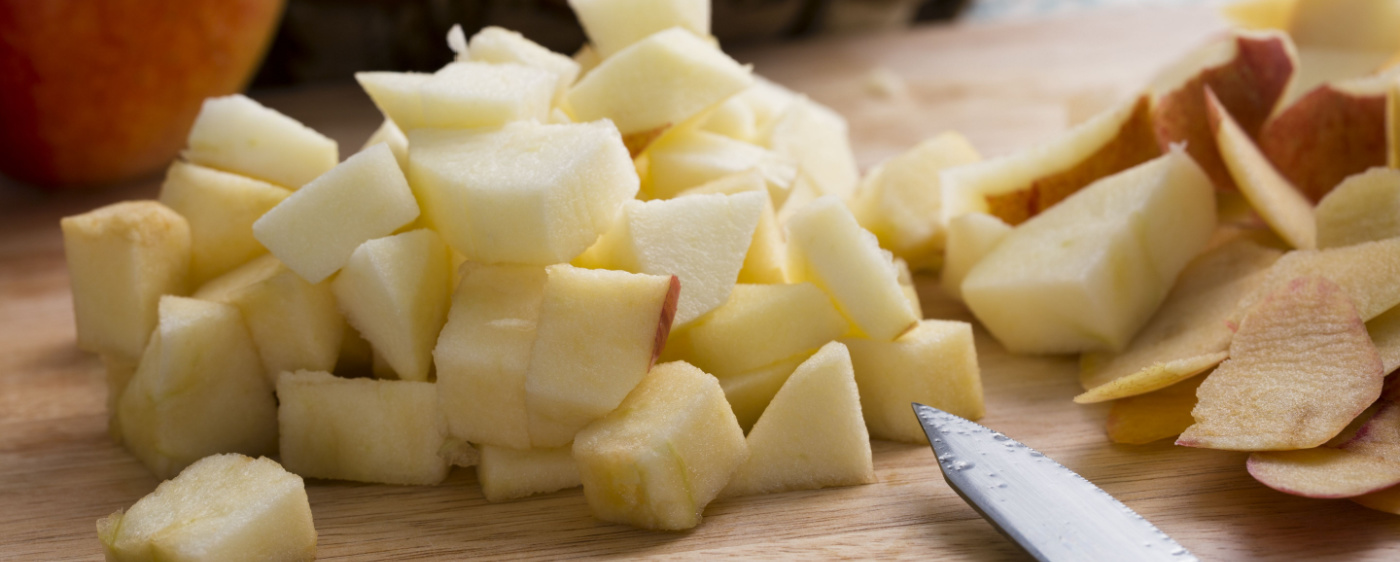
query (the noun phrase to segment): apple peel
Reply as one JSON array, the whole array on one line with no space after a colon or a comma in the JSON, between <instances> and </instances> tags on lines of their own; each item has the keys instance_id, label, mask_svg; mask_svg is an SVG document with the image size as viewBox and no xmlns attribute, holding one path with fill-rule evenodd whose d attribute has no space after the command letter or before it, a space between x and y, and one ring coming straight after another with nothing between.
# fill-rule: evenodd
<instances>
[{"instance_id":1,"label":"apple peel","mask_svg":"<svg viewBox=\"0 0 1400 562\"><path fill-rule=\"evenodd\" d=\"M1183 270L1171 292L1153 317L1136 335L1126 351L1117 354L1094 352L1081 355L1081 382L1088 391L1074 400L1079 403L1093 403L1155 391L1210 369L1226 358L1233 330L1228 320L1241 299L1257 290L1270 266L1282 255L1281 251L1263 246L1240 236L1198 256Z\"/></svg>"},{"instance_id":2,"label":"apple peel","mask_svg":"<svg viewBox=\"0 0 1400 562\"><path fill-rule=\"evenodd\" d=\"M1252 454L1247 463L1248 471L1255 479L1276 490L1295 495L1317 498L1349 498L1382 490L1400 483L1400 406L1384 400L1372 416L1363 423L1355 434L1340 445L1293 451L1259 452Z\"/></svg>"},{"instance_id":3,"label":"apple peel","mask_svg":"<svg viewBox=\"0 0 1400 562\"><path fill-rule=\"evenodd\" d=\"M1156 391L1115 401L1108 415L1105 429L1108 436L1114 443L1131 444L1146 444L1163 439L1176 437L1195 422L1190 414L1197 403L1196 390L1207 376L1198 376Z\"/></svg>"},{"instance_id":4,"label":"apple peel","mask_svg":"<svg viewBox=\"0 0 1400 562\"><path fill-rule=\"evenodd\" d=\"M1244 298L1230 319L1237 324L1242 316L1257 302L1299 277L1312 276L1324 277L1341 287L1356 307L1362 321L1369 321L1400 304L1400 284L1394 280L1400 279L1400 237L1327 250L1301 250L1288 253L1273 264L1259 290Z\"/></svg>"},{"instance_id":5,"label":"apple peel","mask_svg":"<svg viewBox=\"0 0 1400 562\"><path fill-rule=\"evenodd\" d=\"M1224 107L1211 89L1207 86L1206 94L1208 114L1220 153L1236 185L1264 221L1283 239L1295 248L1312 249L1317 247L1317 226L1312 205L1304 195L1279 173Z\"/></svg>"},{"instance_id":6,"label":"apple peel","mask_svg":"<svg viewBox=\"0 0 1400 562\"><path fill-rule=\"evenodd\" d=\"M1302 277L1272 293L1248 312L1230 344L1230 356L1198 388L1198 403L1191 413L1196 423L1182 433L1176 444L1185 446L1246 451L1290 450L1317 447L1335 436L1381 395L1383 380L1382 361L1354 306L1339 286L1323 277Z\"/></svg>"},{"instance_id":7,"label":"apple peel","mask_svg":"<svg viewBox=\"0 0 1400 562\"><path fill-rule=\"evenodd\" d=\"M1320 201L1316 209L1318 244L1319 248L1334 248L1400 236L1400 170L1383 167L1376 167L1347 178Z\"/></svg>"},{"instance_id":8,"label":"apple peel","mask_svg":"<svg viewBox=\"0 0 1400 562\"><path fill-rule=\"evenodd\" d=\"M1400 364L1400 307L1395 307L1366 323L1367 330L1376 346L1382 361L1384 372L1388 375L1396 371Z\"/></svg>"}]
</instances>

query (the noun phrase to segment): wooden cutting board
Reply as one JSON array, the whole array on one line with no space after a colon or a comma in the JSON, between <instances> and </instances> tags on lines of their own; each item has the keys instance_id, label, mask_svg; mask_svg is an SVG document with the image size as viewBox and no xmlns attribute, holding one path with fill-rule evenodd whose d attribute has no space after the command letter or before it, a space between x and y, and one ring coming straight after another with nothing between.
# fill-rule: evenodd
<instances>
[{"instance_id":1,"label":"wooden cutting board","mask_svg":"<svg viewBox=\"0 0 1400 562\"><path fill-rule=\"evenodd\" d=\"M686 533L654 533L599 522L591 517L577 489L501 505L484 502L471 470L459 470L438 487L400 487L317 481L308 485L323 558L383 559L493 557L654 557L1019 559L1012 547L946 486L927 447L875 442L878 485L744 498L713 503L701 527ZM924 29L894 36L843 39L737 52L764 74L845 113L863 167L948 128L962 131L988 156L1044 140L1078 119L1134 92L1160 66L1222 27L1205 8L1106 11L1078 19ZM58 219L119 199L154 197L159 185L151 180L97 193L44 196L12 186L0 186L0 559L95 559L101 556L94 525L96 519L133 503L158 484L141 465L107 438L103 376L97 359L76 350ZM1400 517L1374 512L1345 501L1310 500L1280 494L1254 482L1244 471L1245 454L1178 448L1166 442L1145 446L1110 445L1101 432L1108 406L1077 406L1069 400L1079 392L1074 358L1014 358L979 330L977 342L989 413L982 421L1055 458L1118 497L1203 559L1400 559ZM359 90L345 86L261 95L265 102L338 139L345 154L360 146L379 118ZM928 317L970 319L965 310L941 296L932 278L919 281Z\"/></svg>"}]
</instances>

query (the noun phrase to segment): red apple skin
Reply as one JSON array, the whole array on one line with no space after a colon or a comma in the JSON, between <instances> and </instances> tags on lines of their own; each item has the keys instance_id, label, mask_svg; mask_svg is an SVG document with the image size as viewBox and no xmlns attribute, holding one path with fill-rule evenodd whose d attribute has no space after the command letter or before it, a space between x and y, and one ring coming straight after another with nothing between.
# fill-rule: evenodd
<instances>
[{"instance_id":1,"label":"red apple skin","mask_svg":"<svg viewBox=\"0 0 1400 562\"><path fill-rule=\"evenodd\" d=\"M1208 117L1204 90L1209 87L1250 138L1256 138L1265 121L1282 97L1295 71L1295 60L1281 37L1260 38L1236 37L1237 54L1234 59L1220 66L1203 69L1179 88L1162 96L1154 109L1154 126L1159 144L1164 151L1173 143L1187 142L1186 150L1201 166L1219 190L1233 190L1237 188L1220 155Z\"/></svg>"},{"instance_id":2,"label":"red apple skin","mask_svg":"<svg viewBox=\"0 0 1400 562\"><path fill-rule=\"evenodd\" d=\"M1374 167L1387 165L1386 98L1384 93L1373 95L1360 95L1344 92L1325 84L1310 92L1266 123L1259 137L1260 149L1282 174L1315 204L1347 177Z\"/></svg>"},{"instance_id":3,"label":"red apple skin","mask_svg":"<svg viewBox=\"0 0 1400 562\"><path fill-rule=\"evenodd\" d=\"M163 168L180 149L204 98L240 92L260 61L283 11L284 0L0 0L0 124L0 173L43 188L98 185L138 177Z\"/></svg>"}]
</instances>

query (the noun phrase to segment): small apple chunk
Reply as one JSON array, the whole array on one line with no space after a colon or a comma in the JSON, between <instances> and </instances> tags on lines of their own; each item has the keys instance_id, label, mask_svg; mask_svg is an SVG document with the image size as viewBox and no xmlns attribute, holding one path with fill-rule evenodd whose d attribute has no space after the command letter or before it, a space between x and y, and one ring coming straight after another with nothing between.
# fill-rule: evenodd
<instances>
[{"instance_id":1,"label":"small apple chunk","mask_svg":"<svg viewBox=\"0 0 1400 562\"><path fill-rule=\"evenodd\" d=\"M797 367L807 360L813 353L807 352L732 376L719 378L720 384L741 428L747 433L754 425L770 402Z\"/></svg>"},{"instance_id":2,"label":"small apple chunk","mask_svg":"<svg viewBox=\"0 0 1400 562\"><path fill-rule=\"evenodd\" d=\"M1182 433L1176 444L1195 447L1252 451L1305 449L1321 445L1342 431L1347 424L1380 396L1383 377L1382 362L1354 306L1339 286L1323 277L1301 277L1269 295L1246 314L1230 345L1229 356L1202 384L1197 393L1199 401L1192 413L1196 423Z\"/></svg>"},{"instance_id":3,"label":"small apple chunk","mask_svg":"<svg viewBox=\"0 0 1400 562\"><path fill-rule=\"evenodd\" d=\"M1175 438L1194 423L1191 413L1197 402L1197 389L1207 377L1200 375L1158 390L1144 394L1132 396L1114 401L1106 420L1106 433L1112 442L1126 444L1145 444L1168 438Z\"/></svg>"},{"instance_id":4,"label":"small apple chunk","mask_svg":"<svg viewBox=\"0 0 1400 562\"><path fill-rule=\"evenodd\" d=\"M1217 147L1215 122L1207 116L1214 111L1208 107L1206 90L1214 92L1221 108L1238 122L1244 138L1253 140L1290 85L1299 62L1288 34L1276 31L1264 32L1235 31L1186 55L1161 74L1150 87L1153 93L1153 124L1159 145L1165 151L1174 143L1185 143L1187 152L1204 170L1218 189L1233 189L1235 184Z\"/></svg>"},{"instance_id":5,"label":"small apple chunk","mask_svg":"<svg viewBox=\"0 0 1400 562\"><path fill-rule=\"evenodd\" d=\"M839 340L849 348L866 424L873 438L913 443L928 443L918 420L908 412L912 402L924 403L968 419L980 419L985 413L982 384L971 325L965 322L934 320L923 320L896 340L888 342L857 338L844 338Z\"/></svg>"},{"instance_id":6,"label":"small apple chunk","mask_svg":"<svg viewBox=\"0 0 1400 562\"><path fill-rule=\"evenodd\" d=\"M500 126L514 121L527 120L542 121L548 116L556 90L558 77L548 70L511 63L492 64L479 62L453 62L442 68L420 86L419 93L423 110L423 122L418 126L445 129L463 129Z\"/></svg>"},{"instance_id":7,"label":"small apple chunk","mask_svg":"<svg viewBox=\"0 0 1400 562\"><path fill-rule=\"evenodd\" d=\"M942 187L941 212L945 225L955 217L972 212L988 213L1014 226L1023 223L1092 183L1156 158L1162 154L1152 129L1149 99L1145 96L1116 107L1076 126L1051 141L1013 154L946 170L940 180Z\"/></svg>"},{"instance_id":8,"label":"small apple chunk","mask_svg":"<svg viewBox=\"0 0 1400 562\"><path fill-rule=\"evenodd\" d=\"M382 143L387 144L392 152L401 169L406 173L408 169L408 138L401 128L390 119L386 118L381 125L366 141L361 150L365 150Z\"/></svg>"},{"instance_id":9,"label":"small apple chunk","mask_svg":"<svg viewBox=\"0 0 1400 562\"><path fill-rule=\"evenodd\" d=\"M730 175L750 170L758 170L767 178L772 178L772 184L789 186L798 172L790 158L758 146L703 130L687 130L663 135L645 149L649 159L647 191L651 197L659 199L672 198L687 190Z\"/></svg>"},{"instance_id":10,"label":"small apple chunk","mask_svg":"<svg viewBox=\"0 0 1400 562\"><path fill-rule=\"evenodd\" d=\"M706 0L570 0L569 4L583 27L597 55L601 58L608 58L629 46L660 31L679 26L701 37L710 35L711 13L710 2Z\"/></svg>"},{"instance_id":11,"label":"small apple chunk","mask_svg":"<svg viewBox=\"0 0 1400 562\"><path fill-rule=\"evenodd\" d=\"M253 344L237 309L228 305L168 295L160 299L160 321L142 358L117 407L124 445L159 478L169 478L201 458L215 453L272 454L277 447L276 403Z\"/></svg>"},{"instance_id":12,"label":"small apple chunk","mask_svg":"<svg viewBox=\"0 0 1400 562\"><path fill-rule=\"evenodd\" d=\"M1080 380L1087 391L1074 399L1078 403L1101 402L1154 391L1166 387L1210 369L1228 357L1228 349L1234 333L1229 320L1242 298L1258 290L1269 267L1282 255L1280 251L1259 245L1245 238L1238 238L1197 256L1182 271L1162 305L1122 353L1092 352L1083 354L1080 359Z\"/></svg>"},{"instance_id":13,"label":"small apple chunk","mask_svg":"<svg viewBox=\"0 0 1400 562\"><path fill-rule=\"evenodd\" d=\"M343 339L348 339L347 330L351 332L337 307L328 281L311 285L273 256L267 255L256 259L204 285L194 294L194 298L233 305L238 308L255 343L270 385L275 385L277 376L284 371L309 370L330 370L337 365Z\"/></svg>"},{"instance_id":14,"label":"small apple chunk","mask_svg":"<svg viewBox=\"0 0 1400 562\"><path fill-rule=\"evenodd\" d=\"M1270 267L1266 279L1256 291L1244 297L1232 316L1231 321L1237 323L1254 304L1291 283L1296 278L1308 276L1322 276L1339 285L1355 306L1362 320L1369 321L1400 304L1400 283L1395 283L1395 279L1400 278L1400 237L1324 250L1300 250L1287 253Z\"/></svg>"},{"instance_id":15,"label":"small apple chunk","mask_svg":"<svg viewBox=\"0 0 1400 562\"><path fill-rule=\"evenodd\" d=\"M786 242L777 217L775 201L779 190L774 188L774 181L766 177L762 171L750 170L722 177L683 192L681 196L719 193L729 195L750 192L761 192L769 196L765 202L737 279L737 283L766 284L785 283ZM785 198L788 185L783 185L781 195Z\"/></svg>"},{"instance_id":16,"label":"small apple chunk","mask_svg":"<svg viewBox=\"0 0 1400 562\"><path fill-rule=\"evenodd\" d=\"M277 417L280 434L280 459L288 470L304 477L406 485L432 485L441 482L447 475L451 463L440 452L446 442L437 405L436 386L427 382L340 378L324 372L300 371L281 374L276 387L278 402Z\"/></svg>"},{"instance_id":17,"label":"small apple chunk","mask_svg":"<svg viewBox=\"0 0 1400 562\"><path fill-rule=\"evenodd\" d=\"M1396 77L1385 74L1322 84L1268 120L1259 134L1259 147L1282 175L1313 202L1319 201L1345 178L1373 167L1386 165L1388 157L1386 122L1387 92Z\"/></svg>"},{"instance_id":18,"label":"small apple chunk","mask_svg":"<svg viewBox=\"0 0 1400 562\"><path fill-rule=\"evenodd\" d=\"M97 522L98 535L108 560L228 560L309 561L315 559L317 536L309 503L302 478L287 472L275 461L236 454L219 454L205 457L163 483L124 512L119 511Z\"/></svg>"},{"instance_id":19,"label":"small apple chunk","mask_svg":"<svg viewBox=\"0 0 1400 562\"><path fill-rule=\"evenodd\" d=\"M486 499L491 502L500 502L582 486L578 466L573 457L571 446L546 449L517 449L482 444L480 461L477 467L477 476Z\"/></svg>"},{"instance_id":20,"label":"small apple chunk","mask_svg":"<svg viewBox=\"0 0 1400 562\"><path fill-rule=\"evenodd\" d=\"M188 147L181 155L192 163L246 176L296 190L335 167L340 160L336 142L293 119L240 94L206 99L189 133Z\"/></svg>"},{"instance_id":21,"label":"small apple chunk","mask_svg":"<svg viewBox=\"0 0 1400 562\"><path fill-rule=\"evenodd\" d=\"M427 381L432 361L432 351L446 318L451 290L448 251L437 234L429 229L419 229L399 234L367 241L356 249L341 272L331 283L331 289L346 318L403 380Z\"/></svg>"},{"instance_id":22,"label":"small apple chunk","mask_svg":"<svg viewBox=\"0 0 1400 562\"><path fill-rule=\"evenodd\" d=\"M850 201L853 213L862 226L877 236L883 246L918 269L929 269L936 261L938 252L944 248L945 231L941 213L941 186L939 173L944 169L980 161L981 157L966 138L955 132L947 132L926 140L905 152L882 163L866 175Z\"/></svg>"},{"instance_id":23,"label":"small apple chunk","mask_svg":"<svg viewBox=\"0 0 1400 562\"><path fill-rule=\"evenodd\" d=\"M1227 111L1208 86L1205 94L1210 125L1215 131L1215 138L1219 153L1234 183L1263 220L1285 241L1294 248L1312 249L1317 247L1317 225L1312 203L1275 169L1260 151L1251 138Z\"/></svg>"},{"instance_id":24,"label":"small apple chunk","mask_svg":"<svg viewBox=\"0 0 1400 562\"><path fill-rule=\"evenodd\" d=\"M675 277L602 270L588 270L560 264L546 268L547 275L535 341L525 379L531 447L558 447L569 443L580 429L618 407L644 377L665 345L674 317L681 284Z\"/></svg>"},{"instance_id":25,"label":"small apple chunk","mask_svg":"<svg viewBox=\"0 0 1400 562\"><path fill-rule=\"evenodd\" d=\"M1214 188L1199 166L1179 148L1164 156L1096 182L1012 230L998 245L969 272L961 287L963 299L974 314L1007 349L1015 353L1068 353L1097 350L1122 350L1164 300L1179 271L1209 242L1216 225Z\"/></svg>"},{"instance_id":26,"label":"small apple chunk","mask_svg":"<svg viewBox=\"0 0 1400 562\"><path fill-rule=\"evenodd\" d=\"M828 295L811 283L775 285L737 285L725 304L685 329L682 338L688 347L685 354L686 359L707 372L721 378L731 377L801 353L814 351L826 343L843 335L848 326Z\"/></svg>"},{"instance_id":27,"label":"small apple chunk","mask_svg":"<svg viewBox=\"0 0 1400 562\"><path fill-rule=\"evenodd\" d=\"M998 217L984 213L969 213L952 219L946 227L945 259L940 274L940 283L944 293L957 300L962 301L961 286L967 275L1013 228Z\"/></svg>"},{"instance_id":28,"label":"small apple chunk","mask_svg":"<svg viewBox=\"0 0 1400 562\"><path fill-rule=\"evenodd\" d=\"M566 102L576 120L584 122L607 118L612 120L623 136L677 124L752 84L751 71L694 33L683 28L674 27L653 34L604 59L602 63L582 77L567 94Z\"/></svg>"},{"instance_id":29,"label":"small apple chunk","mask_svg":"<svg viewBox=\"0 0 1400 562\"><path fill-rule=\"evenodd\" d=\"M253 236L252 225L256 220L291 194L288 190L265 182L176 160L169 168L159 197L163 204L185 217L189 224L191 247L189 282L194 287L268 252Z\"/></svg>"},{"instance_id":30,"label":"small apple chunk","mask_svg":"<svg viewBox=\"0 0 1400 562\"><path fill-rule=\"evenodd\" d=\"M704 507L718 495L748 454L745 438L715 378L686 363L674 362L656 365L616 409L579 432L573 447L586 498L595 516L606 521L629 524L649 529L682 530L699 525Z\"/></svg>"},{"instance_id":31,"label":"small apple chunk","mask_svg":"<svg viewBox=\"0 0 1400 562\"><path fill-rule=\"evenodd\" d=\"M898 272L889 253L881 249L875 236L862 228L842 201L834 196L823 196L804 206L791 217L788 225L788 274L792 283L810 282L830 295L841 313L851 321L857 334L881 341L891 341L919 321L920 315L905 296L898 281Z\"/></svg>"},{"instance_id":32,"label":"small apple chunk","mask_svg":"<svg viewBox=\"0 0 1400 562\"><path fill-rule=\"evenodd\" d=\"M439 403L452 436L472 443L518 449L530 449L529 422L526 406L526 376L537 331L547 276L543 266L482 265L467 267L453 297L448 319L439 336L433 353L437 374Z\"/></svg>"},{"instance_id":33,"label":"small apple chunk","mask_svg":"<svg viewBox=\"0 0 1400 562\"><path fill-rule=\"evenodd\" d=\"M1376 167L1359 174L1348 177L1318 203L1316 211L1318 246L1322 248L1338 247L1400 236L1400 171L1392 168Z\"/></svg>"},{"instance_id":34,"label":"small apple chunk","mask_svg":"<svg viewBox=\"0 0 1400 562\"><path fill-rule=\"evenodd\" d=\"M632 160L616 129L608 121L581 124L549 125L519 122L491 132L422 130L410 132L409 179L431 222L449 246L473 262L548 265L569 261L587 249L614 222L624 202L634 198L640 185Z\"/></svg>"},{"instance_id":35,"label":"small apple chunk","mask_svg":"<svg viewBox=\"0 0 1400 562\"><path fill-rule=\"evenodd\" d=\"M1375 492L1400 484L1400 406L1385 400L1353 435L1340 443L1333 443L1313 449L1252 453L1247 464L1248 472L1258 481L1274 489L1294 495L1317 498L1347 498Z\"/></svg>"},{"instance_id":36,"label":"small apple chunk","mask_svg":"<svg viewBox=\"0 0 1400 562\"><path fill-rule=\"evenodd\" d=\"M78 346L84 350L117 356L133 361L140 357L158 320L158 301L163 294L185 294L191 253L191 238L188 220L156 201L134 201L109 205L81 215L66 217L60 223L64 240L64 251L72 287Z\"/></svg>"},{"instance_id":37,"label":"small apple chunk","mask_svg":"<svg viewBox=\"0 0 1400 562\"><path fill-rule=\"evenodd\" d=\"M833 110L803 96L796 96L773 123L766 139L766 145L776 153L785 156L796 163L799 176L808 183L816 195L835 195L844 200L853 194L860 179L858 166L850 144L848 123L842 116Z\"/></svg>"},{"instance_id":38,"label":"small apple chunk","mask_svg":"<svg viewBox=\"0 0 1400 562\"><path fill-rule=\"evenodd\" d=\"M357 247L366 241L388 235L419 217L419 207L388 145L378 145L358 153L303 187L258 219L253 225L254 236L287 266L311 283L318 283L343 267Z\"/></svg>"},{"instance_id":39,"label":"small apple chunk","mask_svg":"<svg viewBox=\"0 0 1400 562\"><path fill-rule=\"evenodd\" d=\"M487 26L471 37L467 50L468 60L496 64L513 63L544 70L554 75L555 83L553 100L558 103L563 96L579 75L580 65L569 57L552 51L526 38L517 32L494 26Z\"/></svg>"},{"instance_id":40,"label":"small apple chunk","mask_svg":"<svg viewBox=\"0 0 1400 562\"><path fill-rule=\"evenodd\" d=\"M723 493L728 497L796 490L875 483L869 434L862 416L860 399L848 350L840 342L830 342L796 369L773 398L747 437L749 456L735 471Z\"/></svg>"},{"instance_id":41,"label":"small apple chunk","mask_svg":"<svg viewBox=\"0 0 1400 562\"><path fill-rule=\"evenodd\" d=\"M357 72L354 76L357 82L383 114L398 127L405 132L423 126L425 119L421 97L419 93L422 86L431 79L432 74L413 72Z\"/></svg>"}]
</instances>

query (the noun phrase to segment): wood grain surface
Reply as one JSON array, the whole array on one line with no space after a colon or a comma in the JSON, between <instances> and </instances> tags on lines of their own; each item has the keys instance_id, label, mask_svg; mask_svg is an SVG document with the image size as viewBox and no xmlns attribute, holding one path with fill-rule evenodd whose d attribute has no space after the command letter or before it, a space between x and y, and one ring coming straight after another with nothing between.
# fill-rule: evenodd
<instances>
[{"instance_id":1,"label":"wood grain surface","mask_svg":"<svg viewBox=\"0 0 1400 562\"><path fill-rule=\"evenodd\" d=\"M876 485L744 498L713 503L699 528L686 533L656 533L603 523L590 517L581 492L573 490L510 503L490 504L483 499L471 470L458 470L440 487L401 487L317 481L307 483L324 558L407 559L615 557L818 559L839 558L1020 559L1016 551L947 487L927 447L875 442ZM924 29L896 36L841 39L737 53L763 73L845 113L862 166L866 166L947 128L961 130L988 156L1046 139L1072 122L1136 90L1162 64L1220 29L1220 22L1203 8L1107 11L1072 20ZM155 197L159 184L149 180L101 192L47 195L0 184L0 560L99 559L102 553L93 527L96 519L135 502L158 484L138 462L107 439L103 375L97 358L77 351L58 219L114 200ZM1142 447L1111 445L1102 434L1107 405L1077 406L1069 401L1079 390L1073 357L1011 357L979 329L977 342L989 413L981 423L1009 434L1079 472L1145 516L1204 560L1269 559L1330 560L1400 560L1400 517L1374 512L1345 501L1312 500L1283 495L1254 482L1244 471L1245 454L1173 447L1168 441ZM360 146L379 118L361 92L348 86L261 94L260 99L339 140L344 154ZM965 310L941 297L934 279L919 280L928 317L970 319ZM905 88L875 88L875 72L902 77Z\"/></svg>"}]
</instances>

